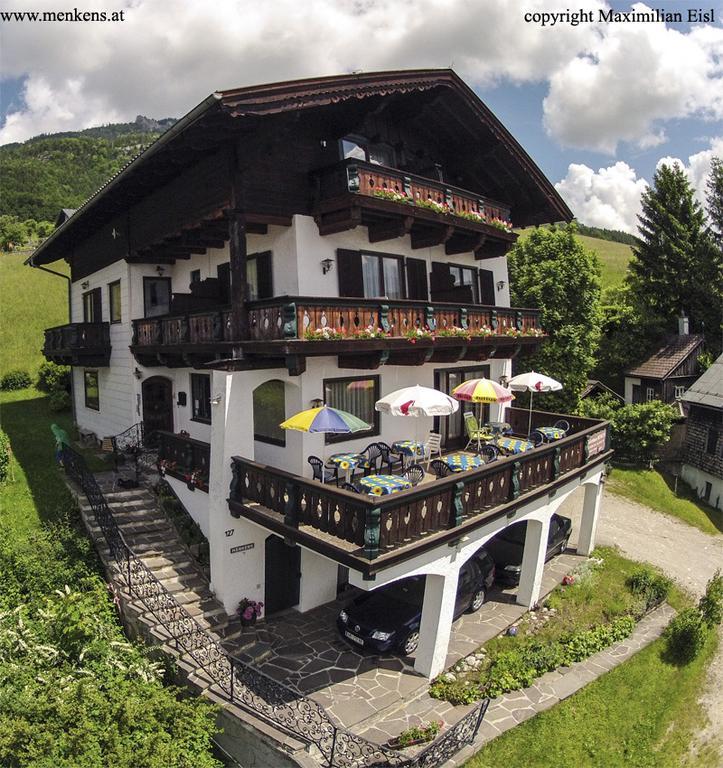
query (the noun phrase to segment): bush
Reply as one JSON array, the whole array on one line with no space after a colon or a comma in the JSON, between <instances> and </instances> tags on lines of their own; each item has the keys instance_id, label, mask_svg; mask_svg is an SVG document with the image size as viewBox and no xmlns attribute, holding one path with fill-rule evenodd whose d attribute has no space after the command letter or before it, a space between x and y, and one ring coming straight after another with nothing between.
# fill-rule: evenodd
<instances>
[{"instance_id":1,"label":"bush","mask_svg":"<svg viewBox=\"0 0 723 768\"><path fill-rule=\"evenodd\" d=\"M641 568L633 573L629 578L627 582L628 586L633 594L637 595L644 599L645 603L645 610L649 610L661 604L667 597L671 587L671 583L669 579L646 568Z\"/></svg>"},{"instance_id":2,"label":"bush","mask_svg":"<svg viewBox=\"0 0 723 768\"><path fill-rule=\"evenodd\" d=\"M677 615L670 623L667 629L667 649L674 662L685 664L693 660L702 649L706 641L708 633L708 627L699 611L695 608L688 608Z\"/></svg>"},{"instance_id":3,"label":"bush","mask_svg":"<svg viewBox=\"0 0 723 768\"><path fill-rule=\"evenodd\" d=\"M704 622L710 627L719 625L723 620L723 577L720 570L717 570L713 577L708 582L704 596L701 599L698 607Z\"/></svg>"},{"instance_id":4,"label":"bush","mask_svg":"<svg viewBox=\"0 0 723 768\"><path fill-rule=\"evenodd\" d=\"M59 412L71 409L72 401L69 393L63 390L56 390L51 393L48 399L48 406L51 412Z\"/></svg>"},{"instance_id":5,"label":"bush","mask_svg":"<svg viewBox=\"0 0 723 768\"><path fill-rule=\"evenodd\" d=\"M0 429L0 484L5 482L10 472L11 453L10 442L6 434Z\"/></svg>"},{"instance_id":6,"label":"bush","mask_svg":"<svg viewBox=\"0 0 723 768\"><path fill-rule=\"evenodd\" d=\"M656 400L645 403L625 406L616 411L612 417L611 430L612 446L620 458L631 460L641 464L649 464L656 456L657 450L670 439L670 433L675 416L673 407Z\"/></svg>"},{"instance_id":7,"label":"bush","mask_svg":"<svg viewBox=\"0 0 723 768\"><path fill-rule=\"evenodd\" d=\"M70 391L70 368L66 366L60 366L50 362L46 362L41 365L38 373L37 388L42 391L50 393L57 391Z\"/></svg>"},{"instance_id":8,"label":"bush","mask_svg":"<svg viewBox=\"0 0 723 768\"><path fill-rule=\"evenodd\" d=\"M10 371L4 375L0 381L0 389L6 391L23 389L31 386L32 381L28 372L20 369Z\"/></svg>"}]
</instances>

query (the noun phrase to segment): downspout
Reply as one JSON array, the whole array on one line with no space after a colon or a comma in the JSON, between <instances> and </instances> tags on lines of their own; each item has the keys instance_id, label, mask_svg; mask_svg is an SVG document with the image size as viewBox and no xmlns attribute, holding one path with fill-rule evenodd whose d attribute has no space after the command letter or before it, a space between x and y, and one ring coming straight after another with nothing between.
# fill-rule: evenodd
<instances>
[{"instance_id":1,"label":"downspout","mask_svg":"<svg viewBox=\"0 0 723 768\"><path fill-rule=\"evenodd\" d=\"M72 284L71 277L47 268L43 266L35 264L31 257L26 263L31 267L62 278L67 281L68 323L72 322L72 299L71 286ZM74 377L71 365L70 387L72 422L77 425L76 414L76 408L74 392Z\"/></svg>"}]
</instances>

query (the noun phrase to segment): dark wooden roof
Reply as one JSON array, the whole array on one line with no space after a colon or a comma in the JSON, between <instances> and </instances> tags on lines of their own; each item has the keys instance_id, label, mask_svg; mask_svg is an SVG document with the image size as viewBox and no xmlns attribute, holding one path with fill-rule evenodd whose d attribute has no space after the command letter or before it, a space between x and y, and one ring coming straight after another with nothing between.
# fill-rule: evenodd
<instances>
[{"instance_id":1,"label":"dark wooden roof","mask_svg":"<svg viewBox=\"0 0 723 768\"><path fill-rule=\"evenodd\" d=\"M471 89L451 70L424 69L343 75L285 82L219 91L208 97L123 168L92 196L35 251L28 261L35 264L49 263L65 256L68 250L96 231L98 227L165 184L203 157L225 145L242 131L269 130L268 119L288 113L305 111L307 119L317 119L320 125L329 122L332 114L344 109L366 111L383 107L382 102L394 99L400 102L417 99L415 109L422 110L432 129L446 139L453 135L469 154L468 164L479 177L481 189L490 186L492 179L505 195L489 190L489 195L511 205L518 213L514 224L521 226L572 219L572 213L550 182L517 141Z\"/></svg>"},{"instance_id":2,"label":"dark wooden roof","mask_svg":"<svg viewBox=\"0 0 723 768\"><path fill-rule=\"evenodd\" d=\"M693 354L697 353L704 340L703 335L692 334L688 335L674 335L669 337L665 344L639 365L625 371L625 376L630 376L657 379L664 379L674 372L677 367Z\"/></svg>"},{"instance_id":3,"label":"dark wooden roof","mask_svg":"<svg viewBox=\"0 0 723 768\"><path fill-rule=\"evenodd\" d=\"M682 398L685 402L715 408L723 409L723 354L689 387Z\"/></svg>"},{"instance_id":4,"label":"dark wooden roof","mask_svg":"<svg viewBox=\"0 0 723 768\"><path fill-rule=\"evenodd\" d=\"M586 386L580 394L580 399L585 399L595 393L601 393L599 394L610 393L621 401L624 401L624 397L607 386L599 380L588 379Z\"/></svg>"}]
</instances>

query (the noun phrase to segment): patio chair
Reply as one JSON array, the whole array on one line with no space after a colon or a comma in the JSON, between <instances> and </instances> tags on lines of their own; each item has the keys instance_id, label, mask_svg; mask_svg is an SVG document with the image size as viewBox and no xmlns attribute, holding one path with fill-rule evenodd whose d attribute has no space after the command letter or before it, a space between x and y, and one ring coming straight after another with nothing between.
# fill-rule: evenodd
<instances>
[{"instance_id":1,"label":"patio chair","mask_svg":"<svg viewBox=\"0 0 723 768\"><path fill-rule=\"evenodd\" d=\"M381 461L382 465L387 465L388 473L392 474L397 470L401 470L403 467L403 461L401 457L393 452L390 446L383 442L377 442L371 445L375 446L379 449L381 456Z\"/></svg>"},{"instance_id":2,"label":"patio chair","mask_svg":"<svg viewBox=\"0 0 723 768\"><path fill-rule=\"evenodd\" d=\"M532 442L535 447L542 445L546 440L543 434L536 430L530 434L529 438L530 442Z\"/></svg>"},{"instance_id":3,"label":"patio chair","mask_svg":"<svg viewBox=\"0 0 723 768\"><path fill-rule=\"evenodd\" d=\"M442 453L441 446L441 435L434 432L430 432L424 444L424 453L423 455L427 462L427 469L429 470L433 454L437 454L441 458Z\"/></svg>"},{"instance_id":4,"label":"patio chair","mask_svg":"<svg viewBox=\"0 0 723 768\"><path fill-rule=\"evenodd\" d=\"M478 447L483 440L489 439L489 435L484 429L480 428L476 416L471 412L465 412L463 417L468 440L464 450L468 449L470 445L474 444Z\"/></svg>"},{"instance_id":5,"label":"patio chair","mask_svg":"<svg viewBox=\"0 0 723 768\"><path fill-rule=\"evenodd\" d=\"M418 485L425 478L425 470L420 464L412 464L401 473L401 477L402 477L411 482L413 486Z\"/></svg>"},{"instance_id":6,"label":"patio chair","mask_svg":"<svg viewBox=\"0 0 723 768\"><path fill-rule=\"evenodd\" d=\"M437 478L441 478L446 477L454 473L449 466L445 462L440 459L436 459L430 462L430 466L431 470Z\"/></svg>"},{"instance_id":7,"label":"patio chair","mask_svg":"<svg viewBox=\"0 0 723 768\"><path fill-rule=\"evenodd\" d=\"M339 486L338 468L333 469L325 468L322 459L316 456L312 455L307 458L308 463L311 465L313 473L313 479L317 480L323 483L327 483L333 481Z\"/></svg>"},{"instance_id":8,"label":"patio chair","mask_svg":"<svg viewBox=\"0 0 723 768\"><path fill-rule=\"evenodd\" d=\"M492 445L484 445L480 450L479 455L483 460L485 464L495 461L498 457L499 451L496 446Z\"/></svg>"},{"instance_id":9,"label":"patio chair","mask_svg":"<svg viewBox=\"0 0 723 768\"><path fill-rule=\"evenodd\" d=\"M570 424L566 420L562 419L555 422L554 427L563 431L567 434L570 429Z\"/></svg>"},{"instance_id":10,"label":"patio chair","mask_svg":"<svg viewBox=\"0 0 723 768\"><path fill-rule=\"evenodd\" d=\"M339 486L342 489L355 493L360 493L360 490L354 485L350 483L344 482Z\"/></svg>"},{"instance_id":11,"label":"patio chair","mask_svg":"<svg viewBox=\"0 0 723 768\"><path fill-rule=\"evenodd\" d=\"M380 462L383 454L381 449L377 443L371 443L363 450L360 453L365 456L369 466L365 468L361 468L365 476L369 474L377 474L379 471Z\"/></svg>"}]
</instances>

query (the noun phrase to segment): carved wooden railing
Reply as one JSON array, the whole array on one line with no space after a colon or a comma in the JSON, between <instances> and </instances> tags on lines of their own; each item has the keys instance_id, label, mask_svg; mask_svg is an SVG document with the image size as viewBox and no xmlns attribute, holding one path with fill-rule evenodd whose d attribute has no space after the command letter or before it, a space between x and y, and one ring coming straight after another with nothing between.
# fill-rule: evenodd
<instances>
[{"instance_id":1,"label":"carved wooden railing","mask_svg":"<svg viewBox=\"0 0 723 768\"><path fill-rule=\"evenodd\" d=\"M522 454L496 460L478 469L456 474L391 495L378 497L343 490L239 457L233 457L233 478L229 502L232 511L243 515L249 504L257 504L283 517L284 524L292 529L306 526L358 547L360 555L369 560L431 534L455 528L471 520L482 521L499 513L499 506L514 502L521 495L544 486L553 487L565 481L565 475L601 458L608 450L608 423L602 421L534 411L533 426L552 425L560 418L566 418L571 424L569 436ZM525 434L528 412L523 409L508 409L510 423Z\"/></svg>"},{"instance_id":2,"label":"carved wooden railing","mask_svg":"<svg viewBox=\"0 0 723 768\"><path fill-rule=\"evenodd\" d=\"M502 203L469 191L438 181L402 171L357 160L351 159L317 173L319 202L350 192L371 197L380 197L398 195L401 201L410 201L416 204L433 203L447 208L452 213L481 215L488 221L499 220L510 221L510 208Z\"/></svg>"},{"instance_id":3,"label":"carved wooden railing","mask_svg":"<svg viewBox=\"0 0 723 768\"><path fill-rule=\"evenodd\" d=\"M210 444L186 436L160 430L154 433L157 437L159 468L162 474L167 474L185 482L208 493L208 484L210 465Z\"/></svg>"},{"instance_id":4,"label":"carved wooden railing","mask_svg":"<svg viewBox=\"0 0 723 768\"><path fill-rule=\"evenodd\" d=\"M231 310L227 308L217 310L173 316L162 316L133 320L133 335L132 344L138 346L185 345L185 344L200 345L233 340L231 316Z\"/></svg>"},{"instance_id":5,"label":"carved wooden railing","mask_svg":"<svg viewBox=\"0 0 723 768\"><path fill-rule=\"evenodd\" d=\"M71 323L44 330L44 340L43 353L48 359L61 364L74 364L85 363L91 365L108 365L111 351L110 334L110 326L108 322L84 323Z\"/></svg>"}]
</instances>

